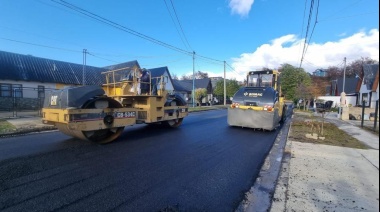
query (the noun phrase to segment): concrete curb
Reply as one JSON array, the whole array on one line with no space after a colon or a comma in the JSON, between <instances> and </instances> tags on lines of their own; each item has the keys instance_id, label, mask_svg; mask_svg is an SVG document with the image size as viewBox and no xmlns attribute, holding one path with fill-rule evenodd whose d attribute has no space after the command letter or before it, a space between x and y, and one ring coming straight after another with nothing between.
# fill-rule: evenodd
<instances>
[{"instance_id":1,"label":"concrete curb","mask_svg":"<svg viewBox=\"0 0 380 212\"><path fill-rule=\"evenodd\" d=\"M284 161L284 149L286 145L289 131L291 123L291 119L287 119L284 124L284 125L279 133L273 146L265 160L263 165L253 187L245 194L245 198L240 204L236 210L238 212L246 212L269 211L271 207L272 203L272 199L276 189L278 179L281 172L282 164L283 159Z\"/></svg>"}]
</instances>

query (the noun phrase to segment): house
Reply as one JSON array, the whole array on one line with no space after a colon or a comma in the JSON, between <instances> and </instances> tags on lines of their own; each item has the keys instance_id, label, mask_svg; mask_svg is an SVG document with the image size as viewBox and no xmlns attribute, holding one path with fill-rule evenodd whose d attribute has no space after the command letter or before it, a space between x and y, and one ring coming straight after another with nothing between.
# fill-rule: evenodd
<instances>
[{"instance_id":1,"label":"house","mask_svg":"<svg viewBox=\"0 0 380 212\"><path fill-rule=\"evenodd\" d=\"M345 79L342 77L331 81L331 85L327 87L331 90L327 91L329 97L328 100L333 100L334 102L333 106L339 105L340 103L340 99L339 101L342 92L344 91L346 94L346 104L354 106L358 105L359 87L358 87L360 84L359 79L358 79L354 77L349 78L345 78ZM343 81L344 83L345 81L344 86L343 85Z\"/></svg>"},{"instance_id":2,"label":"house","mask_svg":"<svg viewBox=\"0 0 380 212\"><path fill-rule=\"evenodd\" d=\"M0 51L0 77L1 89L0 96L13 96L12 89L28 88L35 88L39 86L45 88L58 89L68 85L97 84L101 85L103 81L100 73L106 70L104 69L91 66L85 66L77 64L42 58L32 56ZM21 89L14 94L18 97L29 96L22 91L26 89Z\"/></svg>"},{"instance_id":3,"label":"house","mask_svg":"<svg viewBox=\"0 0 380 212\"><path fill-rule=\"evenodd\" d=\"M327 95L319 97L318 98L326 100L333 100L335 105L339 105L340 101L340 96L343 91L343 88L346 95L346 105L357 106L361 106L364 100L365 104L365 107L372 108L376 108L376 103L379 98L379 64L364 64L360 72L360 76L352 77L343 79L343 77L339 78L335 80L332 80L331 85L327 87ZM345 81L344 85L343 87L343 81Z\"/></svg>"},{"instance_id":4,"label":"house","mask_svg":"<svg viewBox=\"0 0 380 212\"><path fill-rule=\"evenodd\" d=\"M62 88L68 86L95 85L101 86L107 82L113 82L113 79L118 79L126 77L131 70L140 69L140 65L136 60L100 68L91 66L60 61L26 55L0 51L0 110L29 109L34 110L41 109L46 91ZM148 69L152 77L152 83L159 84L159 79L163 76L165 83L165 89L170 92L175 90L174 85L167 67ZM120 70L116 72L112 71Z\"/></svg>"},{"instance_id":5,"label":"house","mask_svg":"<svg viewBox=\"0 0 380 212\"><path fill-rule=\"evenodd\" d=\"M185 95L185 99L188 103L189 104L193 104L192 97L193 86L195 90L199 88L203 88L207 90L207 97L202 98L202 103L207 104L213 99L213 95L212 92L213 92L211 80L210 78L204 78L202 79L194 79L194 83L193 84L193 80L173 80L175 85L176 85L178 90L182 90L180 92Z\"/></svg>"},{"instance_id":6,"label":"house","mask_svg":"<svg viewBox=\"0 0 380 212\"><path fill-rule=\"evenodd\" d=\"M356 77L347 78L343 79L343 77L335 80L332 80L330 88L331 88L330 92L328 93L332 96L340 96L343 91L345 92L347 96L354 96L358 95L359 91L358 88L359 82L360 84L359 79L355 78ZM343 82L345 82L344 85L343 87Z\"/></svg>"},{"instance_id":7,"label":"house","mask_svg":"<svg viewBox=\"0 0 380 212\"><path fill-rule=\"evenodd\" d=\"M173 80L169 71L168 67L164 66L166 67L163 67L147 69L150 73L151 75L152 87L157 86L159 86L161 79L162 78L165 85L165 90L166 90L170 93L174 92L176 89Z\"/></svg>"},{"instance_id":8,"label":"house","mask_svg":"<svg viewBox=\"0 0 380 212\"><path fill-rule=\"evenodd\" d=\"M313 72L312 73L313 76L323 77L327 77L328 73L326 69L318 69Z\"/></svg>"},{"instance_id":9,"label":"house","mask_svg":"<svg viewBox=\"0 0 380 212\"><path fill-rule=\"evenodd\" d=\"M359 79L360 84L359 89L359 94L358 99L360 104L358 105L362 105L363 100L365 102L365 106L370 108L374 108L376 107L376 103L379 99L379 64L364 64L362 67L362 71L360 76L357 76Z\"/></svg>"},{"instance_id":10,"label":"house","mask_svg":"<svg viewBox=\"0 0 380 212\"><path fill-rule=\"evenodd\" d=\"M43 99L45 95L45 91L53 89L59 89L65 86L76 86L86 84L101 85L104 79L100 73L106 71L106 69L90 66L85 66L78 64L71 63L26 55L0 51L0 110L9 110L16 107L20 109L37 109L41 107Z\"/></svg>"}]
</instances>

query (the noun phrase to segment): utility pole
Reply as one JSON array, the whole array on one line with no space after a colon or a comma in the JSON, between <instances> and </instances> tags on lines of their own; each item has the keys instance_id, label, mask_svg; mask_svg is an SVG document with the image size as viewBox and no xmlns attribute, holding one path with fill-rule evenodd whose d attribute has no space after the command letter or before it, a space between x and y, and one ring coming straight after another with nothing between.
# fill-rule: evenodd
<instances>
[{"instance_id":1,"label":"utility pole","mask_svg":"<svg viewBox=\"0 0 380 212\"><path fill-rule=\"evenodd\" d=\"M193 82L192 97L192 107L195 107L195 100L194 102L195 94L195 51L193 51Z\"/></svg>"},{"instance_id":2,"label":"utility pole","mask_svg":"<svg viewBox=\"0 0 380 212\"><path fill-rule=\"evenodd\" d=\"M85 73L86 63L86 59L87 49L83 49L83 64L82 77L82 81L83 87L86 83L85 82Z\"/></svg>"},{"instance_id":3,"label":"utility pole","mask_svg":"<svg viewBox=\"0 0 380 212\"><path fill-rule=\"evenodd\" d=\"M346 101L345 84L345 80L346 64L346 57L344 57L344 65L343 82L343 86L342 91L340 97L341 95L340 102L340 106L338 111L339 113L338 117L342 119L345 119L348 114L344 114L349 112L344 109L344 108L346 105Z\"/></svg>"},{"instance_id":4,"label":"utility pole","mask_svg":"<svg viewBox=\"0 0 380 212\"><path fill-rule=\"evenodd\" d=\"M226 61L224 61L224 105L226 105Z\"/></svg>"},{"instance_id":5,"label":"utility pole","mask_svg":"<svg viewBox=\"0 0 380 212\"><path fill-rule=\"evenodd\" d=\"M345 80L346 66L346 57L344 57L344 67L343 82L343 88L342 92L345 92Z\"/></svg>"}]
</instances>

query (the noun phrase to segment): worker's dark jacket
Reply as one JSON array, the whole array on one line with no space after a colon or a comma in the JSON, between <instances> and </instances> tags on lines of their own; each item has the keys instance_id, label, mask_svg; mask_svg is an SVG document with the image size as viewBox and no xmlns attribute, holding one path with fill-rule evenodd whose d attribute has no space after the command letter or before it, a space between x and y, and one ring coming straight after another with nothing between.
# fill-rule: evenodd
<instances>
[{"instance_id":1,"label":"worker's dark jacket","mask_svg":"<svg viewBox=\"0 0 380 212\"><path fill-rule=\"evenodd\" d=\"M140 85L141 93L148 93L150 89L150 77L148 72L143 72L141 78L140 77L141 82Z\"/></svg>"}]
</instances>

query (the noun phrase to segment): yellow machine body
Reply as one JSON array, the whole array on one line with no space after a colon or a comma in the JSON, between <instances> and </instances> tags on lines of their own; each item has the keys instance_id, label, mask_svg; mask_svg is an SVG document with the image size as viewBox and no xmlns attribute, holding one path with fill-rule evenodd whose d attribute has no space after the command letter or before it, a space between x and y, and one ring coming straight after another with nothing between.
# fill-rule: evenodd
<instances>
[{"instance_id":1,"label":"yellow machine body","mask_svg":"<svg viewBox=\"0 0 380 212\"><path fill-rule=\"evenodd\" d=\"M142 82L139 78L140 70L119 69L102 73L106 76L106 83L102 86L87 86L66 88L53 92L45 97L44 109L42 109L43 123L55 125L60 131L68 135L85 140L89 140L100 143L107 143L112 141L119 137L122 132L124 127L143 123L148 124L157 123L164 124L170 127L177 127L181 125L183 118L188 115L188 107L186 103L179 94L169 94L165 87L166 82L164 77L153 78L149 76L149 81ZM142 94L138 86L145 82L150 90Z\"/></svg>"}]
</instances>

